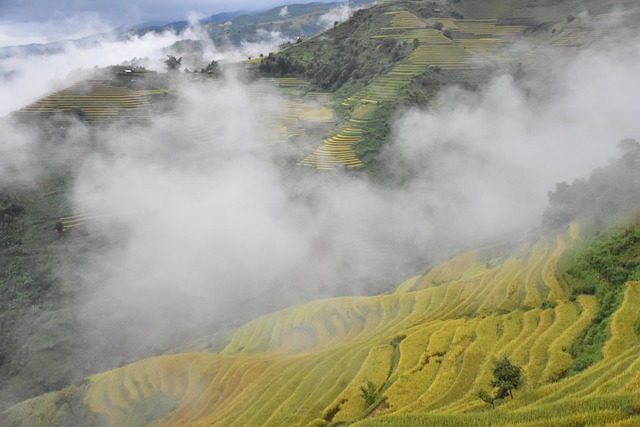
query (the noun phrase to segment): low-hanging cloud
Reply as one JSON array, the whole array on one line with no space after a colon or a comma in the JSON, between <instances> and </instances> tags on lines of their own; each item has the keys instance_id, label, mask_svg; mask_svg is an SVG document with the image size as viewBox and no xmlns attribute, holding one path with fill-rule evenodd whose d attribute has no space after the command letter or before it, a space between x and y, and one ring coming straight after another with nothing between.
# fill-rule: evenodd
<instances>
[{"instance_id":1,"label":"low-hanging cloud","mask_svg":"<svg viewBox=\"0 0 640 427\"><path fill-rule=\"evenodd\" d=\"M402 168L405 181L401 187L376 184L363 177L339 173L324 175L301 169L282 169L283 160L271 144L265 111L277 112L283 108L278 95L258 96L253 89L230 79L205 91L196 88L183 94L185 116L163 120L142 135L128 135L125 142L110 136L106 141L114 152L109 158L98 157L82 171L75 194L78 210L116 213L102 225L102 230L122 230L118 243L98 261L102 276L99 297L91 300L92 313L108 307L127 320L134 313L141 331L130 325L127 330L139 343L141 333L155 343L172 331L172 336L202 333L196 326L231 318L249 317L269 309L317 297L380 291L419 271L432 261L461 249L511 235L519 236L537 223L553 183L583 176L615 154L618 140L639 135L637 84L632 77L640 71L640 62L621 47L615 50L595 49L567 60L555 57L560 68L545 72L542 86L535 62L526 77L516 82L509 74L497 78L477 93L453 88L442 93L429 111L412 110L399 117L393 141L383 155L391 168ZM189 138L188 125L204 123L211 138L205 145Z\"/></svg>"},{"instance_id":2,"label":"low-hanging cloud","mask_svg":"<svg viewBox=\"0 0 640 427\"><path fill-rule=\"evenodd\" d=\"M57 43L55 47L43 53L34 51L35 47L25 46L0 48L0 98L4 100L0 105L0 117L19 109L40 98L68 86L77 81L92 77L94 68L125 63L135 58L145 58L144 65L149 70L164 71L166 55L171 52L178 56L186 56L182 64L191 70L203 68L213 60L221 60L227 62L239 61L277 50L279 46L292 40L279 33L258 30L256 42L242 41L239 46L216 46L195 18L188 27L178 34L172 31L165 31L161 33L149 32L143 35L126 35L110 32L99 35L94 34L91 43L79 43L72 41L62 41ZM173 52L176 42L196 41L198 47L197 52L183 51ZM12 41L25 41L31 37L40 38L38 31L17 36ZM12 25L5 27L9 33L20 26Z\"/></svg>"},{"instance_id":3,"label":"low-hanging cloud","mask_svg":"<svg viewBox=\"0 0 640 427\"><path fill-rule=\"evenodd\" d=\"M455 251L496 240L496 235L519 235L535 225L554 182L582 177L614 155L619 139L640 136L640 125L634 114L639 110L639 60L635 54L638 42L597 47L579 55L548 54L543 62L525 66L525 78L502 75L477 92L454 89L443 91L428 110L407 110L397 120L391 142L382 155L386 165L403 179L402 185L374 183L361 174L336 172L326 174L296 166L286 147L272 136L273 120L286 113L286 101L274 90L241 82L231 72L221 81L183 83L178 91L174 114L157 117L150 126L96 130L93 137L99 149L80 160L74 175L73 212L96 216L84 226L90 237L101 243L82 264L60 268L63 279L70 269L85 284L77 297L79 317L97 353L139 356L154 345L163 348L214 332L221 322L253 317L268 310L319 297L380 292Z\"/></svg>"},{"instance_id":4,"label":"low-hanging cloud","mask_svg":"<svg viewBox=\"0 0 640 427\"><path fill-rule=\"evenodd\" d=\"M345 21L351 17L355 11L361 8L355 7L351 7L348 3L339 5L329 11L325 14L321 15L318 19L319 25L325 28L329 28L335 24L335 22L341 22Z\"/></svg>"},{"instance_id":5,"label":"low-hanging cloud","mask_svg":"<svg viewBox=\"0 0 640 427\"><path fill-rule=\"evenodd\" d=\"M150 128L113 129L100 137L105 150L89 157L79 172L74 193L75 210L97 216L86 225L90 235L105 237L113 242L81 270L92 291L82 307L84 324L95 328L92 336L110 336L103 342L111 342L115 338L148 346L203 333L215 321L250 317L264 311L313 298L366 292L369 287L391 286L409 264L405 261L407 245L413 250L423 243L430 229L425 216L405 206L404 194L376 187L365 180L342 175L324 176L306 169L290 169L292 160L282 153L282 145L272 143L273 118L285 114L284 101L273 90L245 85L229 75L224 82L188 84L182 88L174 117L162 117Z\"/></svg>"},{"instance_id":6,"label":"low-hanging cloud","mask_svg":"<svg viewBox=\"0 0 640 427\"><path fill-rule=\"evenodd\" d=\"M494 231L521 228L534 223L546 201L546 193L556 182L568 181L588 175L591 170L606 163L607 159L616 155L616 145L622 138L640 136L640 124L634 118L640 107L640 86L634 77L640 70L640 62L634 52L640 46L636 37L630 43L602 44L582 53L555 51L546 53L527 67L528 75L517 81L510 75L499 76L483 89L473 93L456 88L442 92L429 111L413 111L404 115L396 126L396 136L387 153L390 162L396 162L397 167L414 174L410 184L419 187L425 184L424 194L433 198L449 228L461 237Z\"/></svg>"},{"instance_id":7,"label":"low-hanging cloud","mask_svg":"<svg viewBox=\"0 0 640 427\"><path fill-rule=\"evenodd\" d=\"M161 34L149 33L143 36L133 36L124 40L115 37L105 36L88 46L80 46L72 42L61 43L58 49L48 54L33 54L27 50L21 50L0 59L0 97L4 100L0 105L0 117L25 106L51 92L65 88L75 81L90 77L92 68L118 64L136 57L140 58L147 57L151 60L149 69L163 70L165 57L162 51L183 37L171 32L165 32ZM77 70L81 72L71 73Z\"/></svg>"}]
</instances>

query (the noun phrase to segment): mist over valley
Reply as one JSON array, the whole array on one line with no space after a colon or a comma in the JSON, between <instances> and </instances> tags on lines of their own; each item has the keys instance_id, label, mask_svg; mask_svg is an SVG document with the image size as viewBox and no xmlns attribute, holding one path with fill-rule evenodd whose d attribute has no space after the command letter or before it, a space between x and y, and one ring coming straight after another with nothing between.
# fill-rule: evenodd
<instances>
[{"instance_id":1,"label":"mist over valley","mask_svg":"<svg viewBox=\"0 0 640 427\"><path fill-rule=\"evenodd\" d=\"M630 426L639 421L640 266L638 217L640 201L640 83L640 8L629 1L493 1L421 2L401 1L215 6L215 15L195 2L174 15L175 3L147 16L144 2L131 2L127 16L140 20L113 25L119 3L109 11L86 7L41 23L26 8L0 21L0 270L0 425L298 425L302 426L469 425L572 425L583 422ZM498 380L501 366L512 366L517 376L509 386Z\"/></svg>"}]
</instances>

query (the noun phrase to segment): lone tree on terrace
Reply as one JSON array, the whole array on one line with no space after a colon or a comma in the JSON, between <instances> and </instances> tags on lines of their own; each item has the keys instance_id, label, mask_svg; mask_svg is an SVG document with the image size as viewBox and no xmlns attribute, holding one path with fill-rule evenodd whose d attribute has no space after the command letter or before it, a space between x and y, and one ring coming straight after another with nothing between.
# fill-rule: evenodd
<instances>
[{"instance_id":1,"label":"lone tree on terrace","mask_svg":"<svg viewBox=\"0 0 640 427\"><path fill-rule=\"evenodd\" d=\"M494 378L490 385L496 389L494 396L481 389L477 396L482 400L494 406L496 400L506 398L508 395L513 400L513 391L517 389L521 386L523 381L522 376L522 371L520 367L511 363L507 356L504 356L503 358L496 362L493 372Z\"/></svg>"},{"instance_id":2,"label":"lone tree on terrace","mask_svg":"<svg viewBox=\"0 0 640 427\"><path fill-rule=\"evenodd\" d=\"M377 397L377 386L371 380L367 380L367 382L360 386L361 394L367 406L371 406L376 401Z\"/></svg>"},{"instance_id":3,"label":"lone tree on terrace","mask_svg":"<svg viewBox=\"0 0 640 427\"><path fill-rule=\"evenodd\" d=\"M522 378L522 371L520 367L511 363L507 356L505 356L496 363L493 373L494 375L494 379L491 384L492 386L497 388L496 398L500 399L506 397L507 395L513 399L513 390L515 390L521 386L523 381Z\"/></svg>"}]
</instances>

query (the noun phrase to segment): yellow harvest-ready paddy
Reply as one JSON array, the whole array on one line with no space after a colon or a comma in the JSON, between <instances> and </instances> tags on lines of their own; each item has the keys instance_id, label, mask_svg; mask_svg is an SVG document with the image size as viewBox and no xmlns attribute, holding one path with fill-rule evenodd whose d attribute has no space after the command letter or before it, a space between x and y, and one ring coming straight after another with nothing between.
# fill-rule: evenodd
<instances>
[{"instance_id":1,"label":"yellow harvest-ready paddy","mask_svg":"<svg viewBox=\"0 0 640 427\"><path fill-rule=\"evenodd\" d=\"M558 238L519 248L517 257L496 258L487 263L475 252L467 253L401 285L395 294L366 297L347 297L318 301L273 313L240 327L222 354L198 353L163 356L143 361L93 377L85 401L93 411L108 415L111 425L126 425L136 403L157 396L169 396L177 402L158 425L210 425L214 426L281 425L319 426L331 421L354 422L367 413L360 386L371 380L378 390L376 416L353 425L365 426L406 425L525 425L529 426L572 425L587 422L627 423L640 408L640 338L633 326L639 319L640 283L632 282L626 285L623 304L612 320L612 337L605 349L606 358L578 375L562 378L573 361L568 351L571 342L585 330L599 309L594 296L581 295L574 301L555 299L550 274L557 278L557 260L579 235L573 227ZM478 390L490 390L493 361L505 355L524 369L525 385L497 411L487 411L488 406L477 398ZM532 289L532 282L538 298L521 298ZM499 311L507 304L518 305L509 313ZM523 269L517 281L509 278L519 268ZM539 304L532 308L520 302Z\"/></svg>"}]
</instances>

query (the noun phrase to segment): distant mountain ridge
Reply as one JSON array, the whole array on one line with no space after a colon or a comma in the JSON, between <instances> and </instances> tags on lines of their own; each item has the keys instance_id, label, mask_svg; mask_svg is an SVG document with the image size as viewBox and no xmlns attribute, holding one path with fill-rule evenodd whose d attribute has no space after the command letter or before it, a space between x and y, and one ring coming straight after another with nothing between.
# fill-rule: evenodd
<instances>
[{"instance_id":1,"label":"distant mountain ridge","mask_svg":"<svg viewBox=\"0 0 640 427\"><path fill-rule=\"evenodd\" d=\"M215 37L224 33L232 38L234 33L242 33L245 28L267 22L278 21L285 23L307 15L315 15L329 12L332 9L342 5L357 7L374 2L372 0L358 0L360 1L337 2L326 3L316 2L301 4L287 4L261 11L240 10L215 14L197 21L199 25L206 27L210 36ZM178 21L151 21L129 26L116 28L108 32L95 34L77 39L61 40L49 43L38 43L0 47L0 59L21 55L50 55L60 53L71 47L78 48L87 48L95 45L106 39L111 40L123 40L131 36L141 36L148 33L161 33L167 31L172 31L179 33L190 27L192 23L186 20ZM310 30L297 35L308 37L325 29L319 26L305 26ZM284 7L287 11L287 15L280 15Z\"/></svg>"}]
</instances>

